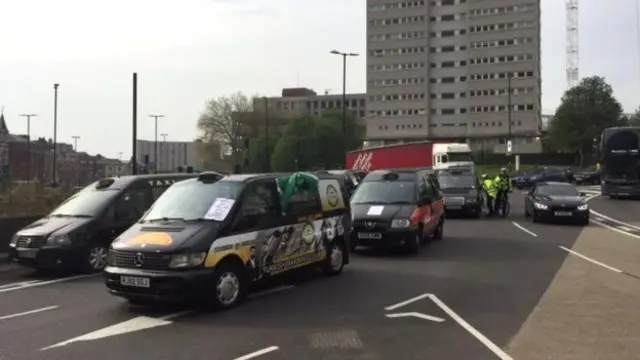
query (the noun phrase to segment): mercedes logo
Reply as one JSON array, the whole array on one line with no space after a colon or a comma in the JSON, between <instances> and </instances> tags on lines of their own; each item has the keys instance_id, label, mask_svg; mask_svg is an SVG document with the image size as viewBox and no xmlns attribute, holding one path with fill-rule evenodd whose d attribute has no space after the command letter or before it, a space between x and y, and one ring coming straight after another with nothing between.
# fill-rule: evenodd
<instances>
[{"instance_id":1,"label":"mercedes logo","mask_svg":"<svg viewBox=\"0 0 640 360\"><path fill-rule=\"evenodd\" d=\"M364 223L366 228L369 229L373 229L375 225L375 222L373 221L365 221L365 223Z\"/></svg>"},{"instance_id":2,"label":"mercedes logo","mask_svg":"<svg viewBox=\"0 0 640 360\"><path fill-rule=\"evenodd\" d=\"M142 267L144 263L145 259L145 255L139 252L134 255L133 263L134 262L135 267Z\"/></svg>"},{"instance_id":3,"label":"mercedes logo","mask_svg":"<svg viewBox=\"0 0 640 360\"><path fill-rule=\"evenodd\" d=\"M32 240L31 238L26 238L24 241L25 246L27 246L27 247L31 244Z\"/></svg>"}]
</instances>

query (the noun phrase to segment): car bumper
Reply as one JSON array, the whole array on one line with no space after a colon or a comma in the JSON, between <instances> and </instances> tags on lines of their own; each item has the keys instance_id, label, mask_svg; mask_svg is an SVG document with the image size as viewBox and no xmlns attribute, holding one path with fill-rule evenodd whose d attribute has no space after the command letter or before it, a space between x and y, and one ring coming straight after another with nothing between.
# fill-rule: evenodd
<instances>
[{"instance_id":1,"label":"car bumper","mask_svg":"<svg viewBox=\"0 0 640 360\"><path fill-rule=\"evenodd\" d=\"M165 302L180 302L197 299L210 293L213 288L212 281L214 269L208 269L184 270L176 271L153 271L112 267L108 266L104 272L105 284L110 294L124 298L134 300L139 300ZM122 277L133 277L143 279L148 279L149 287L122 285Z\"/></svg>"},{"instance_id":2,"label":"car bumper","mask_svg":"<svg viewBox=\"0 0 640 360\"><path fill-rule=\"evenodd\" d=\"M540 221L559 222L583 222L589 220L589 210L581 211L576 210L568 212L571 215L559 215L556 211L548 210L535 210L534 215L536 219Z\"/></svg>"},{"instance_id":3,"label":"car bumper","mask_svg":"<svg viewBox=\"0 0 640 360\"><path fill-rule=\"evenodd\" d=\"M35 268L67 268L81 265L86 249L83 247L45 246L38 248L20 248L10 247L9 255L12 262L25 266Z\"/></svg>"},{"instance_id":4,"label":"car bumper","mask_svg":"<svg viewBox=\"0 0 640 360\"><path fill-rule=\"evenodd\" d=\"M387 248L401 247L413 241L417 233L417 228L409 228L407 229L389 229L384 231L363 229L354 229L351 233L351 245L359 245L368 247ZM372 234L379 234L380 238L372 238Z\"/></svg>"}]
</instances>

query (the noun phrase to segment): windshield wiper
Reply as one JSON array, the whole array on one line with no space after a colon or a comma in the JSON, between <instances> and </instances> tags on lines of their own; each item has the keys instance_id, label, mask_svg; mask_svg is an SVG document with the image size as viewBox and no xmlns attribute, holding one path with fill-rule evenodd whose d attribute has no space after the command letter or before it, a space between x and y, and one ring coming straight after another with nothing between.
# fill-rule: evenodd
<instances>
[{"instance_id":1,"label":"windshield wiper","mask_svg":"<svg viewBox=\"0 0 640 360\"><path fill-rule=\"evenodd\" d=\"M163 218L145 219L140 222L146 223L147 222L159 222L178 221L186 221L184 218L180 217L161 217Z\"/></svg>"},{"instance_id":2,"label":"windshield wiper","mask_svg":"<svg viewBox=\"0 0 640 360\"><path fill-rule=\"evenodd\" d=\"M64 217L81 218L90 218L94 216L83 214L52 214L49 216L54 217Z\"/></svg>"}]
</instances>

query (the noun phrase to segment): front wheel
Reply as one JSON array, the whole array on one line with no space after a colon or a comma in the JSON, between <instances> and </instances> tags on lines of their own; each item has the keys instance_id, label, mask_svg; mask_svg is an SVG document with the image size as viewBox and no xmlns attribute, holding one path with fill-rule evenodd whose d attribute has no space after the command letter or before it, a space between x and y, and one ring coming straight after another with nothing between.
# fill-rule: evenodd
<instances>
[{"instance_id":1,"label":"front wheel","mask_svg":"<svg viewBox=\"0 0 640 360\"><path fill-rule=\"evenodd\" d=\"M103 245L90 245L86 252L84 259L84 268L87 272L94 273L103 271L107 264L107 260L108 248Z\"/></svg>"},{"instance_id":2,"label":"front wheel","mask_svg":"<svg viewBox=\"0 0 640 360\"><path fill-rule=\"evenodd\" d=\"M227 262L218 266L215 272L213 281L214 283L215 291L212 297L212 304L215 309L224 310L232 308L240 304L246 298L246 289L244 271L243 273L244 268L239 265L232 262Z\"/></svg>"}]
</instances>

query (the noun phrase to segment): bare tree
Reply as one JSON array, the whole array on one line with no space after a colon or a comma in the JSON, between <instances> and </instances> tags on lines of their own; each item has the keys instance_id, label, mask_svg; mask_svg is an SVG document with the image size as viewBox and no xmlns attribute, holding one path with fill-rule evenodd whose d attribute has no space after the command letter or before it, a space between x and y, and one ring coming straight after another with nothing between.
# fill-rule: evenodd
<instances>
[{"instance_id":1,"label":"bare tree","mask_svg":"<svg viewBox=\"0 0 640 360\"><path fill-rule=\"evenodd\" d=\"M241 146L242 136L243 131L240 119L243 115L253 111L253 99L248 97L239 91L230 95L222 96L208 100L202 113L198 121L198 128L202 142L206 144L212 144L217 143L223 146L227 146L231 148L235 164L235 156L239 146ZM205 158L209 154L203 154Z\"/></svg>"}]
</instances>

